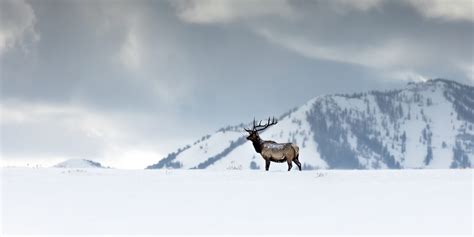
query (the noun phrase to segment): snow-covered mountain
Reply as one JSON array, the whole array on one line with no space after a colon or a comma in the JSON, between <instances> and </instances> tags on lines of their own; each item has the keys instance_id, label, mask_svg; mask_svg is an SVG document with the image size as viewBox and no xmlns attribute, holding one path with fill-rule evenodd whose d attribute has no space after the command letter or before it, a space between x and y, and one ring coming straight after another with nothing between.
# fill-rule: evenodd
<instances>
[{"instance_id":1,"label":"snow-covered mountain","mask_svg":"<svg viewBox=\"0 0 474 237\"><path fill-rule=\"evenodd\" d=\"M100 163L89 160L83 159L70 159L65 161L64 161L55 165L54 167L57 168L107 168L103 166Z\"/></svg>"},{"instance_id":2,"label":"snow-covered mountain","mask_svg":"<svg viewBox=\"0 0 474 237\"><path fill-rule=\"evenodd\" d=\"M474 160L474 87L443 79L436 79L418 83L410 83L403 89L380 92L376 91L353 94L342 94L319 96L312 99L303 105L280 116L278 124L269 128L260 134L262 139L280 142L293 142L300 146L300 159L305 169L340 169L423 168L470 168ZM147 167L149 169L170 168L199 169L262 169L263 159L254 150L252 144L245 139L247 133L242 129L250 124L241 124L220 129L215 134L205 136L197 141L170 154L155 164ZM271 169L286 169L286 165L272 164Z\"/></svg>"}]
</instances>

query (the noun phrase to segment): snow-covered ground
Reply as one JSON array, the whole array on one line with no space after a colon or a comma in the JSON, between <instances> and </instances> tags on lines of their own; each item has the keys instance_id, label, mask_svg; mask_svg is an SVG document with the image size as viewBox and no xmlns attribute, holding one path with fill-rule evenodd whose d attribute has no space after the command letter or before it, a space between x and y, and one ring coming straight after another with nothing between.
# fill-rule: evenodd
<instances>
[{"instance_id":1,"label":"snow-covered ground","mask_svg":"<svg viewBox=\"0 0 474 237\"><path fill-rule=\"evenodd\" d=\"M1 222L2 234L189 234L386 234L472 234L473 219L472 214L473 170L410 170L310 171L274 172L229 170L225 171L193 170L136 170L47 168L41 169L15 168L2 168L1 173Z\"/></svg>"}]
</instances>

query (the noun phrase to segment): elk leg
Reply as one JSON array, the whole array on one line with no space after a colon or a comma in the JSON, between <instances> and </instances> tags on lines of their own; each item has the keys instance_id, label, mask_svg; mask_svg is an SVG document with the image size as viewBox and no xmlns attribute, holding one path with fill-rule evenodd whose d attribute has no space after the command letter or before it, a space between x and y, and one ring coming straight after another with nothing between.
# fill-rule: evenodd
<instances>
[{"instance_id":1,"label":"elk leg","mask_svg":"<svg viewBox=\"0 0 474 237\"><path fill-rule=\"evenodd\" d=\"M289 172L292 168L292 161L288 159L287 161L288 165L288 170Z\"/></svg>"},{"instance_id":2,"label":"elk leg","mask_svg":"<svg viewBox=\"0 0 474 237\"><path fill-rule=\"evenodd\" d=\"M298 159L295 159L293 160L298 167L300 171L302 170L301 165L301 164Z\"/></svg>"},{"instance_id":3,"label":"elk leg","mask_svg":"<svg viewBox=\"0 0 474 237\"><path fill-rule=\"evenodd\" d=\"M268 171L269 169L270 164L270 160L268 159L264 161L266 162L265 165L265 170Z\"/></svg>"}]
</instances>

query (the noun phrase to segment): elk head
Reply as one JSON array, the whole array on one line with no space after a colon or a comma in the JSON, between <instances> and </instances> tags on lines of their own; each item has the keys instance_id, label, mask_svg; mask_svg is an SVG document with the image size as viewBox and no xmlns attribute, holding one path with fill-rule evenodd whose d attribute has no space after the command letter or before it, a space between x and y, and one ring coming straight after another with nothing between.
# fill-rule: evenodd
<instances>
[{"instance_id":1,"label":"elk head","mask_svg":"<svg viewBox=\"0 0 474 237\"><path fill-rule=\"evenodd\" d=\"M257 125L255 119L253 121L253 125L252 129L243 129L249 133L249 135L246 140L250 140L254 142L257 141L261 140L260 139L258 132L262 131L271 126L277 124L278 121L274 118L268 118L268 120L266 124L262 124L262 121L259 121L259 123Z\"/></svg>"}]
</instances>

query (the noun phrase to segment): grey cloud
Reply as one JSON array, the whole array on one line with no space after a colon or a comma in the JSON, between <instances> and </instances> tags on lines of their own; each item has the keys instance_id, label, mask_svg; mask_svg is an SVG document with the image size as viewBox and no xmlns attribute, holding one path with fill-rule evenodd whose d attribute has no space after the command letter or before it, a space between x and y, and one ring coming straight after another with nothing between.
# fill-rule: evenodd
<instances>
[{"instance_id":1,"label":"grey cloud","mask_svg":"<svg viewBox=\"0 0 474 237\"><path fill-rule=\"evenodd\" d=\"M40 36L35 28L36 18L35 14L32 8L29 4L22 0L15 1L11 0L2 0L0 3L0 56L8 50L17 47L21 48L23 51L27 51L30 45L39 40Z\"/></svg>"},{"instance_id":2,"label":"grey cloud","mask_svg":"<svg viewBox=\"0 0 474 237\"><path fill-rule=\"evenodd\" d=\"M474 41L472 23L464 21L449 22L433 20L426 20L406 4L398 2L387 2L369 11L356 11L340 15L329 10L328 6L319 2L312 5L310 4L301 9L301 20L285 24L255 24L251 27L256 28L256 32L275 44L306 57L330 60L367 66L387 75L402 71L412 71L426 75L445 75L443 71L459 71L461 65L472 63L472 56L473 46L470 42ZM469 71L464 71L460 79L464 80L469 77ZM301 28L312 30L301 31Z\"/></svg>"},{"instance_id":3,"label":"grey cloud","mask_svg":"<svg viewBox=\"0 0 474 237\"><path fill-rule=\"evenodd\" d=\"M2 96L22 96L37 100L70 101L89 101L93 104L102 105L108 107L115 105L135 108L157 106L162 98L155 87L175 87L174 81L159 79L170 76L165 65L159 64L165 71L161 71L151 64L165 60L170 55L160 49L175 49L163 42L164 37L157 41L151 41L145 46L149 52L160 51L157 55L141 55L144 65L138 74L128 71L121 63L119 53L126 41L130 30L137 24L146 29L156 29L160 35L173 34L166 31L166 27L159 24L164 19L144 19L147 12L142 12L139 6L116 2L109 5L83 2L35 2L38 16L41 20L38 25L44 36L42 42L36 49L36 54L29 57L11 53L3 63L5 81L2 87ZM138 37L145 37L148 32L137 32ZM158 22L149 27L152 22ZM21 63L22 70L18 70Z\"/></svg>"},{"instance_id":4,"label":"grey cloud","mask_svg":"<svg viewBox=\"0 0 474 237\"><path fill-rule=\"evenodd\" d=\"M406 0L407 3L412 5L418 11L423 15L428 18L432 18L439 19L447 21L474 21L474 3L470 0L458 0L454 1L436 0Z\"/></svg>"},{"instance_id":5,"label":"grey cloud","mask_svg":"<svg viewBox=\"0 0 474 237\"><path fill-rule=\"evenodd\" d=\"M474 41L472 23L470 17L474 15L472 5L469 1L458 1L447 4L446 1L413 1L409 0L396 2L380 0L372 0L356 1L338 0L336 1L315 1L311 2L295 1L285 3L290 12L296 12L295 17L287 18L251 18L240 21L245 27L266 39L277 46L282 47L308 58L355 64L374 68L380 74L385 74L387 79L394 79L401 75L414 74L418 73L420 78L438 74L443 75L443 71L463 70L461 81L471 77L472 52L473 46L469 42ZM232 8L233 1L222 1L219 8L207 2L193 1L186 1L188 8L177 10L179 16L184 11L191 11L198 15L209 10L222 12L218 14L238 14L239 8ZM218 22L228 23L217 19L216 21L190 21L201 24ZM272 10L273 2L266 2L267 6ZM436 72L425 70L425 68L440 69ZM191 19L181 18L186 22ZM274 5L281 5L280 1Z\"/></svg>"},{"instance_id":6,"label":"grey cloud","mask_svg":"<svg viewBox=\"0 0 474 237\"><path fill-rule=\"evenodd\" d=\"M443 21L474 21L474 15L473 2L470 0L457 0L453 1L437 0L402 0L398 2L411 7L421 14L423 17L442 20ZM328 1L335 9L342 13L352 10L366 11L370 10L383 8L385 4L389 4L390 0L361 0L357 1L347 0L331 0L333 1Z\"/></svg>"},{"instance_id":7,"label":"grey cloud","mask_svg":"<svg viewBox=\"0 0 474 237\"><path fill-rule=\"evenodd\" d=\"M100 157L103 153L103 147L106 141L96 134L104 127L93 128L98 125L97 120L90 117L86 119L84 113L74 108L62 106L40 105L36 104L34 105L8 101L10 102L3 101L1 106L2 116L0 122L0 129L1 153L2 157L33 157L37 159L50 156L55 157L59 156L66 157L82 156L85 157Z\"/></svg>"},{"instance_id":8,"label":"grey cloud","mask_svg":"<svg viewBox=\"0 0 474 237\"><path fill-rule=\"evenodd\" d=\"M177 11L178 16L184 21L191 23L205 24L212 23L226 23L238 20L245 20L249 18L269 16L275 15L285 17L293 17L295 13L292 10L288 1L284 0L261 1L247 0L233 1L235 0L206 0L202 1L190 0L178 0L176 1L170 1Z\"/></svg>"},{"instance_id":9,"label":"grey cloud","mask_svg":"<svg viewBox=\"0 0 474 237\"><path fill-rule=\"evenodd\" d=\"M16 124L0 124L2 145L1 144L2 157L25 157L37 159L48 157L55 157L59 156L67 158L68 157L99 157L103 154L104 142L94 137L87 136L80 132L75 130L55 124L53 118L46 122L36 122Z\"/></svg>"}]
</instances>

